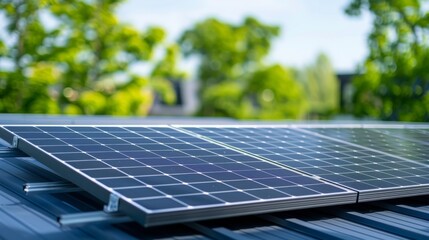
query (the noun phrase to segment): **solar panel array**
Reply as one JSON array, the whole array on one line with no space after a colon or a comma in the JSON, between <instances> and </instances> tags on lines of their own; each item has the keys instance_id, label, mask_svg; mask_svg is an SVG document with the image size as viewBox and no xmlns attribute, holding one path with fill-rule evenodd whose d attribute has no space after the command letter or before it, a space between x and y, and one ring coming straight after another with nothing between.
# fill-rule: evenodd
<instances>
[{"instance_id":1,"label":"solar panel array","mask_svg":"<svg viewBox=\"0 0 429 240\"><path fill-rule=\"evenodd\" d=\"M405 196L427 192L429 185L429 166L419 163L380 152L380 150L386 150L386 144L393 154L400 156L411 154L413 160L423 161L425 154L428 154L428 149L415 147L415 142L404 144L403 139L397 139L390 136L385 138L381 141L380 133L364 129L328 129L310 128L306 130L341 139L355 143L372 143L365 145L367 148L352 144L285 127L185 127L186 130L214 140L277 163L317 176L353 189L359 192L359 200L364 201L393 197ZM359 135L355 132L364 133ZM401 148L397 146L403 144Z\"/></svg>"},{"instance_id":2,"label":"solar panel array","mask_svg":"<svg viewBox=\"0 0 429 240\"><path fill-rule=\"evenodd\" d=\"M339 203L353 203L357 193L316 179L238 151L168 127L113 127L63 126L6 126L1 129L1 135L10 141L12 136L19 136L18 147L58 172L63 176L89 192L106 201L111 192L122 199L120 207L146 225L158 225L172 222L246 214L279 210L328 205L335 203L333 199Z\"/></svg>"},{"instance_id":3,"label":"solar panel array","mask_svg":"<svg viewBox=\"0 0 429 240\"><path fill-rule=\"evenodd\" d=\"M179 126L175 127L163 126L2 126L0 130L1 137L54 170L62 176L108 204L114 195L120 198L119 209L147 226L171 223L310 207L331 205L427 194L429 190L429 127L404 128L384 127L329 127L235 126Z\"/></svg>"}]
</instances>

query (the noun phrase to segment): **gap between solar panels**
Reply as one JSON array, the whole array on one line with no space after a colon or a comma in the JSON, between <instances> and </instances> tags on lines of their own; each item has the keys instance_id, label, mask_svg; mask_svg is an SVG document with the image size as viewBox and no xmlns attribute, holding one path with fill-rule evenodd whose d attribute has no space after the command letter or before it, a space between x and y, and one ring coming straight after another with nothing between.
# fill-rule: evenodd
<instances>
[{"instance_id":1,"label":"gap between solar panels","mask_svg":"<svg viewBox=\"0 0 429 240\"><path fill-rule=\"evenodd\" d=\"M214 141L260 158L286 166L318 177L358 192L359 194L358 202L429 194L429 153L426 143L429 126L425 125L337 125L300 125L278 126L233 125L229 126L175 126L197 136Z\"/></svg>"},{"instance_id":2,"label":"gap between solar panels","mask_svg":"<svg viewBox=\"0 0 429 240\"><path fill-rule=\"evenodd\" d=\"M151 226L217 218L343 204L355 203L357 199L357 192L304 174L298 171L222 144L212 140L204 138L167 126L27 126L1 126L0 136L12 145L38 160L74 184L98 198L106 204L105 211L125 213L145 226Z\"/></svg>"}]
</instances>

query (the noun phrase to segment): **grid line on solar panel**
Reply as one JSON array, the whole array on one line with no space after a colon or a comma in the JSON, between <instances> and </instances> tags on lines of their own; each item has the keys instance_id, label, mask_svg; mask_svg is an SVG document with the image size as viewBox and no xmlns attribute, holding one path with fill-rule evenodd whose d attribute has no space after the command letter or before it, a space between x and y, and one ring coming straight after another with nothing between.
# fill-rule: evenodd
<instances>
[{"instance_id":1,"label":"grid line on solar panel","mask_svg":"<svg viewBox=\"0 0 429 240\"><path fill-rule=\"evenodd\" d=\"M220 205L228 203L257 202L262 200L279 199L292 199L304 196L321 196L342 193L351 193L346 190L302 175L296 172L289 170L222 146L167 127L82 127L70 126L54 127L50 126L42 127L7 127L6 128L60 160L72 168L124 197L128 201L132 201L149 212L176 209L186 209L190 207L204 207L204 205Z\"/></svg>"},{"instance_id":2,"label":"grid line on solar panel","mask_svg":"<svg viewBox=\"0 0 429 240\"><path fill-rule=\"evenodd\" d=\"M208 126L198 127L178 126L193 133L242 150L250 153L320 177L352 188L361 191L391 188L401 188L419 185L429 185L429 168L418 163L387 155L386 154L324 137L306 133L301 130L282 127L248 127L244 126L234 127L212 127Z\"/></svg>"},{"instance_id":3,"label":"grid line on solar panel","mask_svg":"<svg viewBox=\"0 0 429 240\"><path fill-rule=\"evenodd\" d=\"M429 166L429 151L427 145L417 141L413 141L386 134L377 129L353 128L355 129L345 128L311 128L305 130L325 136L343 140L343 141L379 151L393 156L402 158L405 160L412 160ZM390 132L396 129L389 129Z\"/></svg>"}]
</instances>

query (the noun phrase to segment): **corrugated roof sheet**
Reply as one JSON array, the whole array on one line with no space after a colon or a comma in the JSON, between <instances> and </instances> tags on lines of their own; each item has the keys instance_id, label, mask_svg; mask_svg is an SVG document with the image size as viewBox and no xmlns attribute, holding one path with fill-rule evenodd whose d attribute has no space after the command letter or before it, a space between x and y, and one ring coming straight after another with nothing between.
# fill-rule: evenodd
<instances>
[{"instance_id":1,"label":"corrugated roof sheet","mask_svg":"<svg viewBox=\"0 0 429 240\"><path fill-rule=\"evenodd\" d=\"M72 227L61 227L55 219L62 214L102 210L102 204L85 192L69 193L41 194L26 196L22 189L24 183L33 182L62 181L60 177L30 157L17 150L8 148L5 142L0 141L0 239L208 239L212 238L223 239L410 239L429 239L429 195L410 198L346 206L321 208L252 216L165 226L146 229L134 222L117 224L101 223L88 224ZM82 118L78 121L63 117L56 118L39 116L25 123L44 124L44 118L49 118L49 124L68 124L79 123L100 124L100 118L104 124L119 124L146 123L145 120L101 117L92 118L88 117ZM8 115L5 122L0 114L0 124L11 123L16 124L22 115ZM176 123L178 122L167 122L175 119L164 119L161 123ZM159 121L152 119L154 124ZM197 120L183 120L189 122Z\"/></svg>"}]
</instances>

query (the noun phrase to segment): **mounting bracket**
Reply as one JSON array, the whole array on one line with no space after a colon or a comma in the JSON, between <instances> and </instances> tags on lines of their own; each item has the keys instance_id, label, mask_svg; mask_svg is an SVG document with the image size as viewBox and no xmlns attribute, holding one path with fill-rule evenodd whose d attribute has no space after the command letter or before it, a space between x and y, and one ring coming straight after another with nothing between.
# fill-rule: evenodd
<instances>
[{"instance_id":1,"label":"mounting bracket","mask_svg":"<svg viewBox=\"0 0 429 240\"><path fill-rule=\"evenodd\" d=\"M12 145L13 148L18 148L19 137L15 135L13 136Z\"/></svg>"},{"instance_id":2,"label":"mounting bracket","mask_svg":"<svg viewBox=\"0 0 429 240\"><path fill-rule=\"evenodd\" d=\"M110 213L119 211L118 210L119 204L119 196L113 193L110 194L110 195L108 204L104 206L104 212Z\"/></svg>"}]
</instances>

